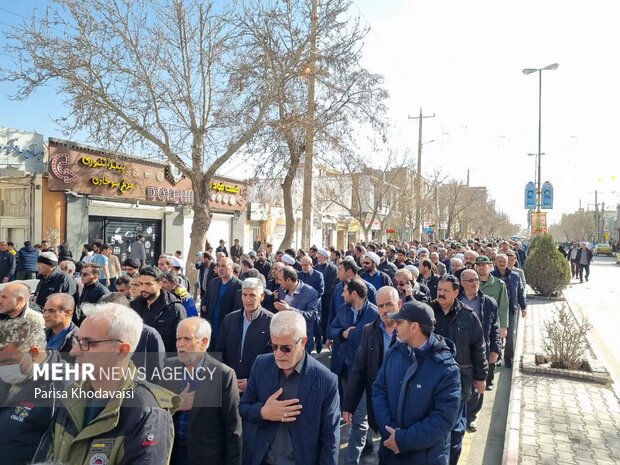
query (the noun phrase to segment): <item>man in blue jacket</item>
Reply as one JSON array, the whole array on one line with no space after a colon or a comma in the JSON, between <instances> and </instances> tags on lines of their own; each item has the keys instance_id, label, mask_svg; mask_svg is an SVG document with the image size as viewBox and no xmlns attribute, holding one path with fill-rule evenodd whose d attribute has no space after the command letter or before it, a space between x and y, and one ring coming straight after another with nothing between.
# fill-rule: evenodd
<instances>
[{"instance_id":1,"label":"man in blue jacket","mask_svg":"<svg viewBox=\"0 0 620 465\"><path fill-rule=\"evenodd\" d=\"M297 271L291 266L287 266L278 272L278 279L280 286L277 292L276 300L273 305L278 312L293 310L301 314L306 319L308 341L306 348L307 352L311 353L314 347L315 337L315 330L319 315L319 299L317 291L298 279Z\"/></svg>"},{"instance_id":2,"label":"man in blue jacket","mask_svg":"<svg viewBox=\"0 0 620 465\"><path fill-rule=\"evenodd\" d=\"M341 394L348 381L349 373L353 367L356 355L361 343L362 335L364 326L375 321L379 315L377 307L367 300L367 284L362 278L351 278L344 283L343 295L346 302L338 309L336 317L330 323L328 327L328 337L339 347L332 359L330 368L332 372L339 376ZM367 413L366 401L364 397L353 413L351 432L345 457L345 464L358 464L366 442L366 438L369 428Z\"/></svg>"},{"instance_id":3,"label":"man in blue jacket","mask_svg":"<svg viewBox=\"0 0 620 465\"><path fill-rule=\"evenodd\" d=\"M515 337L517 330L519 317L518 312L520 307L523 318L527 313L526 295L524 286L519 276L508 268L508 257L504 254L498 254L496 257L496 268L490 273L494 276L501 279L505 283L508 293L509 308L508 317L508 329L505 343L504 354L505 366L508 368L512 367L514 353Z\"/></svg>"},{"instance_id":4,"label":"man in blue jacket","mask_svg":"<svg viewBox=\"0 0 620 465\"><path fill-rule=\"evenodd\" d=\"M340 406L337 391L337 377L303 350L309 339L306 333L306 322L298 312L282 311L271 318L270 329L273 354L259 355L252 367L247 389L240 402L240 413L243 419L256 425L254 446L249 452L250 456L245 459L249 465L279 465L284 464L307 465L337 465L340 439Z\"/></svg>"},{"instance_id":5,"label":"man in blue jacket","mask_svg":"<svg viewBox=\"0 0 620 465\"><path fill-rule=\"evenodd\" d=\"M373 386L373 403L375 414L383 440L379 452L380 463L387 465L397 464L410 465L447 465L450 457L450 434L458 413L461 400L461 386L459 368L454 357L454 347L451 342L433 333L435 321L432 309L426 304L416 301L404 303L400 311L389 316L396 321L398 342L390 348Z\"/></svg>"}]
</instances>

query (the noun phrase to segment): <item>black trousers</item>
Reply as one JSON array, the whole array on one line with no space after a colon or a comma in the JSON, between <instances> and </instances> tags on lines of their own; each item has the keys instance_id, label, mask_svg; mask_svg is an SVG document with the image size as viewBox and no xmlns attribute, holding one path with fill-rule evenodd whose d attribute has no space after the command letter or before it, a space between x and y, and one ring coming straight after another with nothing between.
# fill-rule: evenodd
<instances>
[{"instance_id":1,"label":"black trousers","mask_svg":"<svg viewBox=\"0 0 620 465\"><path fill-rule=\"evenodd\" d=\"M585 277L586 281L588 281L590 272L590 265L588 264L589 265L578 264L579 268L579 275L580 281L583 281L583 272L585 268L586 273Z\"/></svg>"}]
</instances>

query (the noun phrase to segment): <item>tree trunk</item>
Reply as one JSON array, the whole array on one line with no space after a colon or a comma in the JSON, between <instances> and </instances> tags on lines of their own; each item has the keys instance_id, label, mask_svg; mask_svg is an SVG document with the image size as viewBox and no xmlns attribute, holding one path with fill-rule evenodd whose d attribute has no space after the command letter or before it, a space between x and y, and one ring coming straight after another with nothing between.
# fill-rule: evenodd
<instances>
[{"instance_id":1,"label":"tree trunk","mask_svg":"<svg viewBox=\"0 0 620 465\"><path fill-rule=\"evenodd\" d=\"M197 282L198 273L194 265L196 261L203 260L196 255L204 249L206 237L212 218L212 214L208 199L208 187L209 183L205 181L205 177L202 173L192 179L192 188L194 192L193 211L193 218L190 235L190 248L186 265L186 274L193 286Z\"/></svg>"},{"instance_id":2,"label":"tree trunk","mask_svg":"<svg viewBox=\"0 0 620 465\"><path fill-rule=\"evenodd\" d=\"M286 225L285 230L285 235L279 247L280 250L284 250L291 247L296 222L293 208L292 193L292 186L300 161L299 155L291 153L291 158L289 168L282 184L284 209Z\"/></svg>"}]
</instances>

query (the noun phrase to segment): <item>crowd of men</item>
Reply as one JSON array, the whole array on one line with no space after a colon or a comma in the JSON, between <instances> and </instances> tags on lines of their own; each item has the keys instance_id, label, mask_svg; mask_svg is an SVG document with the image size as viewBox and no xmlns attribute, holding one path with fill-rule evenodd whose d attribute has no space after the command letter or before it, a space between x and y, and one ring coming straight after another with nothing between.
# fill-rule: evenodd
<instances>
[{"instance_id":1,"label":"crowd of men","mask_svg":"<svg viewBox=\"0 0 620 465\"><path fill-rule=\"evenodd\" d=\"M526 315L525 277L519 265L526 260L526 249L518 242L499 241L352 243L345 252L332 247L274 251L271 243L258 241L247 255L237 240L229 252L222 240L216 250L206 249L196 267L195 300L178 255L161 255L151 267L144 252L144 238L138 237L122 264L102 240L84 245L80 259L74 260L67 247L36 249L26 242L19 252L0 241L0 281L7 283L0 291L0 426L7 432L0 437L0 453L13 465L38 461L69 464L164 464L337 465L339 457L341 420L352 425L344 462L358 465L363 454L373 454L373 433L381 436L377 458L381 464L457 464L465 431L477 431L476 417L483 404L484 392L493 389L496 364L512 367L518 319ZM101 376L72 383L34 377L33 365L60 364L85 364L125 373L119 380ZM70 397L42 397L36 393L70 391ZM316 358L325 349L330 350L329 368ZM22 280L38 278L34 294ZM13 256L13 265L4 272L5 254ZM103 398L91 397L100 392L121 393Z\"/></svg>"}]
</instances>

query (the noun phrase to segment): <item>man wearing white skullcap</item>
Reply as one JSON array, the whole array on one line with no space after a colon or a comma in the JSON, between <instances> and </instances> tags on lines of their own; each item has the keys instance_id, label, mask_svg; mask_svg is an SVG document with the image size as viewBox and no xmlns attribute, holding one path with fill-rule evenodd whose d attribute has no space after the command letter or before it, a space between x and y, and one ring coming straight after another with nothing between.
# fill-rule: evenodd
<instances>
[{"instance_id":1,"label":"man wearing white skullcap","mask_svg":"<svg viewBox=\"0 0 620 465\"><path fill-rule=\"evenodd\" d=\"M364 255L363 255L361 260L363 271L359 276L374 286L377 290L384 286L392 286L393 284L391 279L388 274L377 269L377 267L380 263L380 257L374 252L368 252Z\"/></svg>"}]
</instances>

